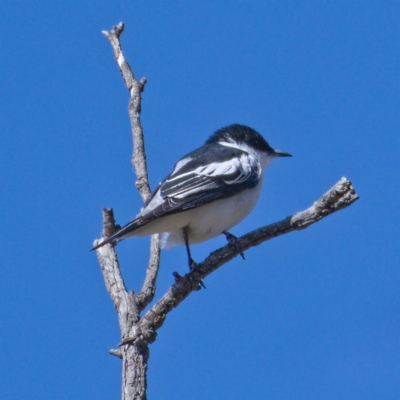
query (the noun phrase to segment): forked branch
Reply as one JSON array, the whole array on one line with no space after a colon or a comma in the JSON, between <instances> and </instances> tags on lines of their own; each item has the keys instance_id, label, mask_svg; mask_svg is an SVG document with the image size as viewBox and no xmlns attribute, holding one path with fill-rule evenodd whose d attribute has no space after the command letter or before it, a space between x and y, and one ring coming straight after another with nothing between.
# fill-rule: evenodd
<instances>
[{"instance_id":1,"label":"forked branch","mask_svg":"<svg viewBox=\"0 0 400 400\"><path fill-rule=\"evenodd\" d=\"M129 64L126 60L121 46L120 37L124 29L124 24L121 22L109 31L101 31L109 40L126 86L130 93L129 112L131 126L133 146L132 162L137 178L136 186L144 202L150 196L151 191L148 179L148 175L143 131L140 119L142 95L146 83L146 79L137 80ZM146 272L146 277L141 292L137 295L138 297L140 311L146 307L154 298L156 281L158 273L160 259L159 236L154 234L151 241L149 263Z\"/></svg>"}]
</instances>

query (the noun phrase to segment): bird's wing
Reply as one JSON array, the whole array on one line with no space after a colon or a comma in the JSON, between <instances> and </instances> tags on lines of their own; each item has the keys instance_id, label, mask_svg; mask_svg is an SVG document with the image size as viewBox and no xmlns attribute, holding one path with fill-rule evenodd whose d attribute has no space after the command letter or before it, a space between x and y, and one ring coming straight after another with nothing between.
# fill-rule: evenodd
<instances>
[{"instance_id":1,"label":"bird's wing","mask_svg":"<svg viewBox=\"0 0 400 400\"><path fill-rule=\"evenodd\" d=\"M217 144L206 144L178 161L175 165L173 172L156 188L136 218L126 225L113 235L106 239L93 249L96 249L115 240L121 240L137 229L160 217L202 206L217 200L233 196L256 186L261 176L262 170L260 162L247 152L234 148L222 146Z\"/></svg>"},{"instance_id":2,"label":"bird's wing","mask_svg":"<svg viewBox=\"0 0 400 400\"><path fill-rule=\"evenodd\" d=\"M140 214L144 222L149 222L155 218L205 205L216 200L233 196L245 190L256 186L262 173L260 162L254 157L246 152L237 149L220 146L217 150L212 146L204 146L196 152L190 154L179 161L176 165L174 170L159 186L150 200L145 206Z\"/></svg>"}]
</instances>

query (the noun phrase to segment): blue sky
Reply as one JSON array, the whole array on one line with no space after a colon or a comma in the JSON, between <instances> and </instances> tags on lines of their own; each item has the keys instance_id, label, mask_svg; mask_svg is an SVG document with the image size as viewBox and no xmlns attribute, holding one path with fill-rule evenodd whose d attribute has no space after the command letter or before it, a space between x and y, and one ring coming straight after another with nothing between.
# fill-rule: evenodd
<instances>
[{"instance_id":1,"label":"blue sky","mask_svg":"<svg viewBox=\"0 0 400 400\"><path fill-rule=\"evenodd\" d=\"M127 223L141 207L130 162L132 148L127 108L128 96L107 40L99 33L122 20L127 24L122 39L125 53L137 76L147 78L142 117L152 188L169 172L175 160L201 144L214 130L234 122L247 124L262 133L271 146L294 154L292 159L277 159L268 169L261 199L253 213L232 231L237 236L308 207L343 176L351 179L361 199L354 205L301 232L286 235L246 252L246 261L237 258L205 280L208 289L195 293L170 314L151 348L148 395L150 399L400 399L400 315L398 231L399 170L400 2L391 1L315 2L262 1L196 2L131 1L69 2L0 2L0 65L1 203L0 356L0 399L107 399L120 397L121 362L107 353L120 339L116 315L106 291L95 255L88 250L101 231L101 207L113 207L119 224ZM126 240L117 247L127 285L134 290L141 288L148 256L148 238ZM186 272L186 256L183 247L163 252L156 298L160 298L173 281L172 271ZM226 242L222 237L192 248L194 258L199 261Z\"/></svg>"}]
</instances>

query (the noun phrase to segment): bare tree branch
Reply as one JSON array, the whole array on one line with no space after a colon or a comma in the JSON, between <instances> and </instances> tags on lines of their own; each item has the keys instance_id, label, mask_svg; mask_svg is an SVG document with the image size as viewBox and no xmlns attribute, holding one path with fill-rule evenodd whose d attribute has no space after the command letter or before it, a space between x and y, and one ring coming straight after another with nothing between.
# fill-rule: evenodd
<instances>
[{"instance_id":1,"label":"bare tree branch","mask_svg":"<svg viewBox=\"0 0 400 400\"><path fill-rule=\"evenodd\" d=\"M137 295L132 292L128 292L124 283L120 269L116 252L112 245L106 245L96 251L101 267L106 286L117 312L121 331L122 339L135 334L134 328L140 317L140 313L154 298L160 258L159 235L153 235L151 243L149 264L146 272L146 276L141 292ZM145 77L139 81L135 77L123 53L120 41L120 36L124 29L124 24L120 23L109 31L102 32L109 40L125 83L130 93L129 110L133 143L132 164L135 170L137 178L136 186L143 200L147 200L151 193L148 177L143 131L140 120L142 94L146 81ZM111 354L121 357L123 361L123 399L146 399L147 377L147 365L149 354L148 344L143 341L137 341L134 345L125 347L119 351L112 350ZM108 237L115 229L115 223L112 210L103 209L103 223L104 227L102 237Z\"/></svg>"},{"instance_id":2,"label":"bare tree branch","mask_svg":"<svg viewBox=\"0 0 400 400\"><path fill-rule=\"evenodd\" d=\"M135 335L123 341L121 345L135 341L139 338L149 343L155 340L157 331L163 324L168 313L182 302L191 293L196 290L200 281L217 269L244 251L276 237L297 230L302 230L333 213L351 205L359 198L349 180L342 178L325 194L309 208L286 218L278 222L257 229L237 239L234 244L229 244L215 251L189 273L182 277L178 277L177 282L170 287L168 291L138 322Z\"/></svg>"},{"instance_id":3,"label":"bare tree branch","mask_svg":"<svg viewBox=\"0 0 400 400\"><path fill-rule=\"evenodd\" d=\"M137 179L136 185L142 197L145 202L151 193L150 187L148 181L148 175L147 170L143 131L140 120L142 94L147 80L143 78L139 81L136 79L129 64L125 58L120 41L120 36L125 28L122 22L113 27L111 31L101 31L109 40L113 50L115 58L119 66L123 78L131 96L129 104L129 113L131 124L134 148L132 158L132 164L135 168Z\"/></svg>"},{"instance_id":4,"label":"bare tree branch","mask_svg":"<svg viewBox=\"0 0 400 400\"><path fill-rule=\"evenodd\" d=\"M126 322L127 316L131 307L131 302L130 297L125 285L119 266L117 255L111 245L104 249L98 249L97 253L107 290L108 291L113 302L119 318L119 323L121 331L125 331L125 335L129 333L126 330ZM115 228L115 222L113 212L111 209L103 209L103 225L104 227L102 236L106 237L114 232Z\"/></svg>"},{"instance_id":5,"label":"bare tree branch","mask_svg":"<svg viewBox=\"0 0 400 400\"><path fill-rule=\"evenodd\" d=\"M151 240L150 251L150 258L148 267L146 272L146 276L140 293L138 294L139 306L140 313L154 298L155 293L156 289L156 281L158 273L160 261L160 239L159 235L153 235Z\"/></svg>"},{"instance_id":6,"label":"bare tree branch","mask_svg":"<svg viewBox=\"0 0 400 400\"><path fill-rule=\"evenodd\" d=\"M133 146L132 164L135 170L138 179L136 185L142 197L143 201L147 200L151 193L148 177L143 131L140 119L142 94L146 81L145 77L138 81L134 75L129 64L126 60L121 46L120 37L124 29L124 25L122 22L113 27L111 31L101 31L109 40L113 50L115 58L119 66L123 78L130 93L129 110L129 114L131 123ZM156 286L156 279L158 274L160 258L159 235L154 235L151 241L149 265L146 271L146 277L141 292L137 295L138 311L143 310L154 298Z\"/></svg>"}]
</instances>

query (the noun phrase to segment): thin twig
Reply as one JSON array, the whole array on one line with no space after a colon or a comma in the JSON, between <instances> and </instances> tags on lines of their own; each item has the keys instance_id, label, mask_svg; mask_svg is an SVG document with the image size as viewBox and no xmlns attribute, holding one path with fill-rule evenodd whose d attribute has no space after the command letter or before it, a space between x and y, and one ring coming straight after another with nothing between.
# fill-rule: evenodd
<instances>
[{"instance_id":1,"label":"thin twig","mask_svg":"<svg viewBox=\"0 0 400 400\"><path fill-rule=\"evenodd\" d=\"M131 161L136 173L137 179L136 185L142 197L145 202L151 193L148 179L148 174L147 170L143 131L140 120L142 94L147 80L143 77L139 82L135 77L129 64L126 60L121 46L120 37L124 29L124 25L122 22L113 27L111 31L101 31L109 40L126 86L130 93L129 111L133 140L133 153Z\"/></svg>"},{"instance_id":2,"label":"thin twig","mask_svg":"<svg viewBox=\"0 0 400 400\"><path fill-rule=\"evenodd\" d=\"M153 235L151 240L150 251L150 258L148 267L146 271L146 276L141 291L138 295L139 303L139 311L141 312L154 298L155 293L156 289L156 282L158 274L160 261L160 235Z\"/></svg>"}]
</instances>

